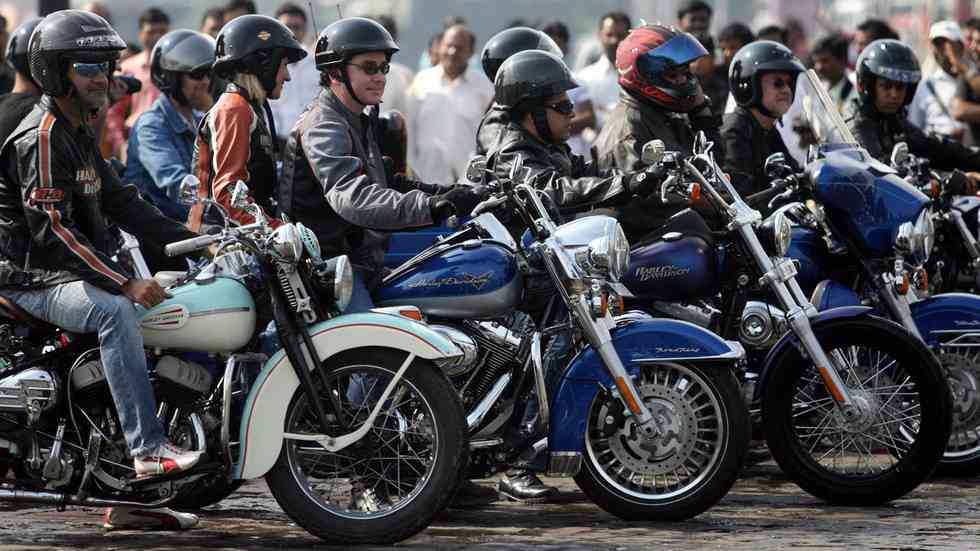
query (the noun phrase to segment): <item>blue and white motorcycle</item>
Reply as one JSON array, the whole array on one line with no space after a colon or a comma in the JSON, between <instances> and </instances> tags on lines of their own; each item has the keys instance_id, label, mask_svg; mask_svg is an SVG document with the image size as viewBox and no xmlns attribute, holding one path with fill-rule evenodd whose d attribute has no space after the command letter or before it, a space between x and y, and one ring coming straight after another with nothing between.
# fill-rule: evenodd
<instances>
[{"instance_id":1,"label":"blue and white motorcycle","mask_svg":"<svg viewBox=\"0 0 980 551\"><path fill-rule=\"evenodd\" d=\"M518 162L507 179L497 180L495 196L478 206L470 223L412 258L385 278L378 299L384 305L414 304L435 331L448 335L465 353L450 369L450 377L463 399L471 436L471 476L485 476L507 468L528 445L547 446L548 472L553 476L574 476L579 487L600 507L627 520L682 520L702 513L723 497L736 480L748 440L747 410L732 368L743 356L742 346L689 323L640 315L613 316L618 295L626 290L617 284L628 263L629 246L619 224L611 217L595 216L556 226L534 188L525 182ZM490 211L499 207L516 210L534 236L519 245ZM574 357L546 376L541 353L561 356L563 337ZM536 394L540 409L534 430L523 430L524 405ZM547 442L533 442L539 434L547 434Z\"/></svg>"},{"instance_id":2,"label":"blue and white motorcycle","mask_svg":"<svg viewBox=\"0 0 980 551\"><path fill-rule=\"evenodd\" d=\"M299 224L284 224L274 230L257 214L258 222L168 245L166 254L175 255L216 246L215 258L186 273L159 274L172 297L142 314L141 325L161 417L171 439L186 448L206 451L202 464L184 473L136 479L102 368L98 344L92 336L66 334L31 318L7 301L0 302L0 462L17 473L17 478L0 482L0 500L88 506L203 506L227 496L240 481L263 477L288 517L311 533L333 543L387 543L402 540L422 530L446 506L457 488L467 457L465 416L443 369L459 361L463 352L443 335L411 319L382 312L337 316L350 299L352 273L345 257L322 260L316 236ZM274 319L281 350L268 357L263 353L264 328ZM241 183L232 200L242 207L247 191Z\"/></svg>"}]
</instances>

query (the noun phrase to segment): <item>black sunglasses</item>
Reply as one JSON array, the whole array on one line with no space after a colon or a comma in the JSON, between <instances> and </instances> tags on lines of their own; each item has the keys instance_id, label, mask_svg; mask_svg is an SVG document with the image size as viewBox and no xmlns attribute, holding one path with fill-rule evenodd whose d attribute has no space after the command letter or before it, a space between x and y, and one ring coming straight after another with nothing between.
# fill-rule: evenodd
<instances>
[{"instance_id":1,"label":"black sunglasses","mask_svg":"<svg viewBox=\"0 0 980 551\"><path fill-rule=\"evenodd\" d=\"M374 75L378 73L388 74L391 67L389 62L383 62L379 64L373 62L369 62L364 64L358 64L350 63L348 64L360 68L366 75Z\"/></svg>"},{"instance_id":2,"label":"black sunglasses","mask_svg":"<svg viewBox=\"0 0 980 551\"><path fill-rule=\"evenodd\" d=\"M772 81L772 85L776 90L781 89L785 87L787 88L791 88L792 84L791 80L781 78L777 78Z\"/></svg>"},{"instance_id":3,"label":"black sunglasses","mask_svg":"<svg viewBox=\"0 0 980 551\"><path fill-rule=\"evenodd\" d=\"M546 107L555 111L562 115L568 116L574 112L574 103L571 101L566 99L546 106Z\"/></svg>"},{"instance_id":4,"label":"black sunglasses","mask_svg":"<svg viewBox=\"0 0 980 551\"><path fill-rule=\"evenodd\" d=\"M94 78L100 73L108 76L111 74L114 64L110 61L106 61L98 63L74 62L71 66L80 77L87 78Z\"/></svg>"},{"instance_id":5,"label":"black sunglasses","mask_svg":"<svg viewBox=\"0 0 980 551\"><path fill-rule=\"evenodd\" d=\"M202 80L205 78L210 76L210 69L203 69L195 71L188 73L186 73L189 78L193 80L198 81Z\"/></svg>"}]
</instances>

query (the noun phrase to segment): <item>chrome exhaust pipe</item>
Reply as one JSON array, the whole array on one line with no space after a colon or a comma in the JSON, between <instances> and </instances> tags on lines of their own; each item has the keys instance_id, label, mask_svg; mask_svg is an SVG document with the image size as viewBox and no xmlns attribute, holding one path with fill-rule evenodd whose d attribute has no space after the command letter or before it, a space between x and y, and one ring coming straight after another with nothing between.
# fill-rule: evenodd
<instances>
[{"instance_id":1,"label":"chrome exhaust pipe","mask_svg":"<svg viewBox=\"0 0 980 551\"><path fill-rule=\"evenodd\" d=\"M155 502L143 503L88 497L82 497L57 492L43 491L32 491L15 489L9 488L0 488L0 501L51 505L61 508L68 506L105 507L123 506L141 508L157 508L166 506L174 497L170 497Z\"/></svg>"}]
</instances>

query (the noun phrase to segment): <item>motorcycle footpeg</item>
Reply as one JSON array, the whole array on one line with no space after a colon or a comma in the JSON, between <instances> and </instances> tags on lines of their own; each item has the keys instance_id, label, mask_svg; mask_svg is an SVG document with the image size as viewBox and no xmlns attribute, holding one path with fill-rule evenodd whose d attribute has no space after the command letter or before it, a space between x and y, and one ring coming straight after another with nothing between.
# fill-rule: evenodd
<instances>
[{"instance_id":1,"label":"motorcycle footpeg","mask_svg":"<svg viewBox=\"0 0 980 551\"><path fill-rule=\"evenodd\" d=\"M210 462L208 463L201 463L191 468L186 470L157 475L152 475L139 478L134 476L130 481L130 485L135 489L150 486L158 483L184 479L196 475L202 475L224 473L225 469L220 462Z\"/></svg>"}]
</instances>

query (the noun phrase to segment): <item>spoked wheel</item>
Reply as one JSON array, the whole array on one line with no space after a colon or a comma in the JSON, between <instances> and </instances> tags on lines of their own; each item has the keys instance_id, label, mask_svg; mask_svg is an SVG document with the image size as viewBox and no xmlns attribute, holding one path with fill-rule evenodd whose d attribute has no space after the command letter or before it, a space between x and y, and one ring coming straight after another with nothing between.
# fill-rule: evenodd
<instances>
[{"instance_id":1,"label":"spoked wheel","mask_svg":"<svg viewBox=\"0 0 980 551\"><path fill-rule=\"evenodd\" d=\"M731 371L722 366L706 367L668 363L643 366L636 384L645 404L659 420L661 435L649 441L641 437L632 417L626 417L620 401L599 397L593 405L585 438L586 451L583 468L576 477L577 484L594 502L607 511L627 520L670 521L690 518L708 509L724 496L736 480L749 437L747 411L738 389L738 383Z\"/></svg>"},{"instance_id":2,"label":"spoked wheel","mask_svg":"<svg viewBox=\"0 0 980 551\"><path fill-rule=\"evenodd\" d=\"M942 460L937 469L938 474L950 476L971 476L980 472L980 354L970 347L938 354L940 361L946 371L952 397L953 417L951 434Z\"/></svg>"},{"instance_id":3,"label":"spoked wheel","mask_svg":"<svg viewBox=\"0 0 980 551\"><path fill-rule=\"evenodd\" d=\"M853 402L852 410L845 412L837 406L812 362L803 358L795 347L788 347L772 366L770 377L763 391L762 406L767 441L777 463L801 488L822 499L846 505L875 505L899 498L918 486L938 464L949 436L950 414L950 396L940 367L934 356L917 340L893 323L875 319L860 319L830 324L813 329L825 352L834 359Z\"/></svg>"},{"instance_id":4,"label":"spoked wheel","mask_svg":"<svg viewBox=\"0 0 980 551\"><path fill-rule=\"evenodd\" d=\"M464 473L467 452L466 425L463 410L449 381L429 362L418 360L407 370L386 401L367 436L341 450L332 453L315 441L287 438L276 464L266 477L271 490L283 510L306 530L332 543L393 543L407 538L424 529L451 500ZM342 430L338 421L331 434L335 437L357 429L367 419L406 356L390 349L371 349L331 357L328 384L316 398L321 400L334 423L342 416L347 422L347 430ZM286 413L285 433L298 435L323 433L308 395L301 389L295 393ZM333 402L341 403L341 411L334 410Z\"/></svg>"}]
</instances>

